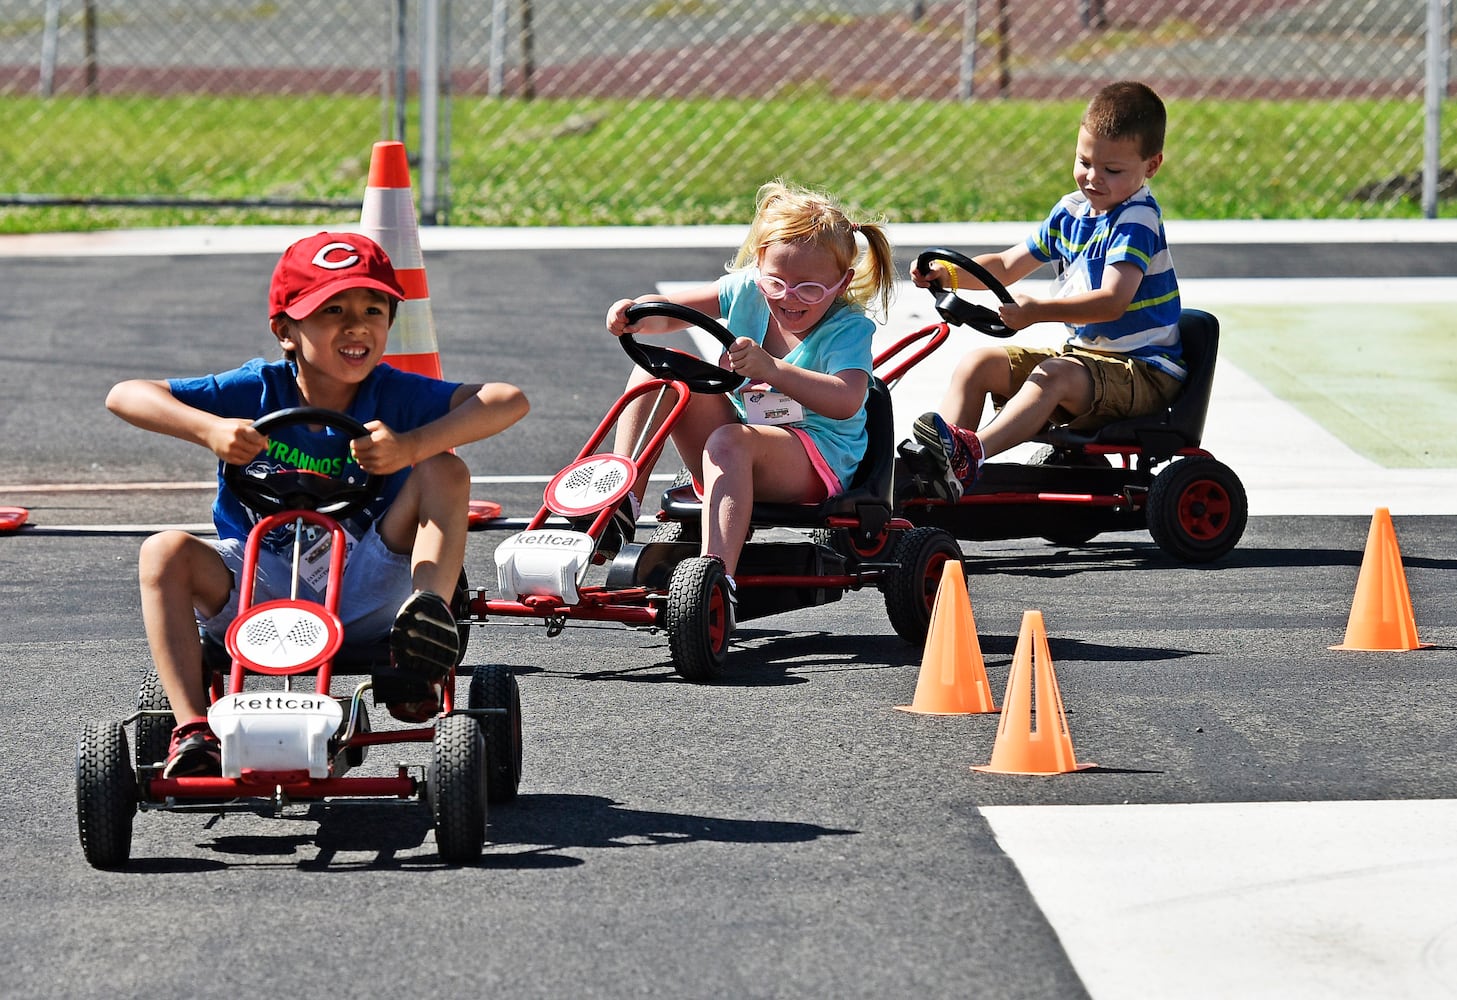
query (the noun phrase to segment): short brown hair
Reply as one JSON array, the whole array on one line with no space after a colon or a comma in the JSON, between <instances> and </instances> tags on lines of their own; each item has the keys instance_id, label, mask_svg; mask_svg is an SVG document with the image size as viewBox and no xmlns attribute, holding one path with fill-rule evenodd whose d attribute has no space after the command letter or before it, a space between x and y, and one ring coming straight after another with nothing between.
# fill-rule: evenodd
<instances>
[{"instance_id":1,"label":"short brown hair","mask_svg":"<svg viewBox=\"0 0 1457 1000\"><path fill-rule=\"evenodd\" d=\"M1163 151L1166 126L1166 112L1163 102L1151 88L1141 82L1121 81L1103 87L1088 104L1080 124L1092 135L1112 140L1134 140L1138 143L1141 157L1147 160Z\"/></svg>"}]
</instances>

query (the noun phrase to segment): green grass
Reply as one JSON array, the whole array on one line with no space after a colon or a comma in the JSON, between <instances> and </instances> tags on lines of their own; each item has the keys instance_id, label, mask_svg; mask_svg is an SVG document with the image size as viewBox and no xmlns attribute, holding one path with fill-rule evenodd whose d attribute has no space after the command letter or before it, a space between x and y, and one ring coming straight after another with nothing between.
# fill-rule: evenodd
<instances>
[{"instance_id":1,"label":"green grass","mask_svg":"<svg viewBox=\"0 0 1457 1000\"><path fill-rule=\"evenodd\" d=\"M1453 436L1452 414L1457 413L1457 355L1450 350L1451 308L1443 304L1394 303L1269 306L1220 305L1217 309L1222 331L1220 354L1364 456L1388 468L1457 468L1457 436Z\"/></svg>"},{"instance_id":2,"label":"green grass","mask_svg":"<svg viewBox=\"0 0 1457 1000\"><path fill-rule=\"evenodd\" d=\"M1040 217L1070 186L1071 155L1081 102L984 101L965 103L833 99L806 87L767 101L455 100L448 222L454 225L700 224L746 221L757 185L775 175L827 189L864 214L898 222L1026 220ZM381 130L380 101L355 97L40 99L10 96L0 103L0 164L8 191L62 196L119 195L177 198L358 200L363 192L369 149ZM1273 102L1171 101L1166 163L1153 184L1169 218L1418 218L1422 106L1410 101ZM0 207L0 233L192 224L315 223L350 218L340 209ZM1457 148L1457 124L1450 112L1444 117L1443 149Z\"/></svg>"}]
</instances>

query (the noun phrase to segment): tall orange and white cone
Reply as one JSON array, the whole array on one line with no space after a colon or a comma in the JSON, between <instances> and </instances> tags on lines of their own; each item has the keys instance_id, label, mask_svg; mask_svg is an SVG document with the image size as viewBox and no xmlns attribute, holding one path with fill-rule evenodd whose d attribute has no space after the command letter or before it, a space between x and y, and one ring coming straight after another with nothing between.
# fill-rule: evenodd
<instances>
[{"instance_id":1,"label":"tall orange and white cone","mask_svg":"<svg viewBox=\"0 0 1457 1000\"><path fill-rule=\"evenodd\" d=\"M360 231L380 245L389 257L406 296L399 306L390 334L391 350L382 359L396 368L435 378L443 376L410 180L408 156L402 141L379 141L373 144L368 180L361 214ZM502 514L502 507L493 501L473 499L469 501L469 524L472 529L483 527Z\"/></svg>"},{"instance_id":2,"label":"tall orange and white cone","mask_svg":"<svg viewBox=\"0 0 1457 1000\"><path fill-rule=\"evenodd\" d=\"M383 360L399 369L438 378L443 377L411 186L407 153L404 144L398 141L378 141L373 146L359 229L383 248L393 264L405 294L390 333L391 349Z\"/></svg>"}]
</instances>

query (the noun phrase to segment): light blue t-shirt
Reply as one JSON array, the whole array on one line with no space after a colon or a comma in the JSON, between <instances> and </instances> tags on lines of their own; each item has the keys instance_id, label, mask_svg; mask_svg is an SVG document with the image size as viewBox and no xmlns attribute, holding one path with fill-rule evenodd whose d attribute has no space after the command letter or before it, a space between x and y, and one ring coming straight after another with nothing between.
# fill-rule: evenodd
<instances>
[{"instance_id":1,"label":"light blue t-shirt","mask_svg":"<svg viewBox=\"0 0 1457 1000\"><path fill-rule=\"evenodd\" d=\"M839 301L783 360L802 369L830 374L851 369L873 372L872 339L875 325L859 306ZM848 485L868 446L864 399L854 416L841 420L829 418L805 408L805 419L789 426L801 428L807 433L843 487ZM727 328L736 336L747 337L762 346L770 318L769 306L755 283L760 273L755 267L729 273L718 280L720 313ZM729 396L741 419L745 413L742 397L737 391Z\"/></svg>"},{"instance_id":2,"label":"light blue t-shirt","mask_svg":"<svg viewBox=\"0 0 1457 1000\"><path fill-rule=\"evenodd\" d=\"M1065 265L1065 280L1072 282L1069 292L1100 288L1105 268L1116 263L1133 263L1144 275L1125 313L1114 321L1071 326L1069 343L1089 349L1130 355L1180 379L1186 376L1178 327L1181 305L1178 286L1157 203L1147 185L1105 214L1095 215L1082 192L1073 192L1059 201L1037 232L1026 240L1027 249L1041 262L1060 261Z\"/></svg>"}]
</instances>

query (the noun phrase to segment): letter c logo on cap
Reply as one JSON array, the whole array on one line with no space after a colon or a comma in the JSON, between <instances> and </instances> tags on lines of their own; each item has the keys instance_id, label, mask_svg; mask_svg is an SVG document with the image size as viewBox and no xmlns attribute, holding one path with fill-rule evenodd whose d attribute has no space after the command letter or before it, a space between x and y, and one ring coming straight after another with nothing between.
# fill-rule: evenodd
<instances>
[{"instance_id":1,"label":"letter c logo on cap","mask_svg":"<svg viewBox=\"0 0 1457 1000\"><path fill-rule=\"evenodd\" d=\"M312 260L312 264L318 267L331 270L340 270L349 268L359 263L360 259L354 247L349 244L341 242L328 243L320 248ZM331 254L335 254L341 250L345 256L336 256L331 260Z\"/></svg>"}]
</instances>

